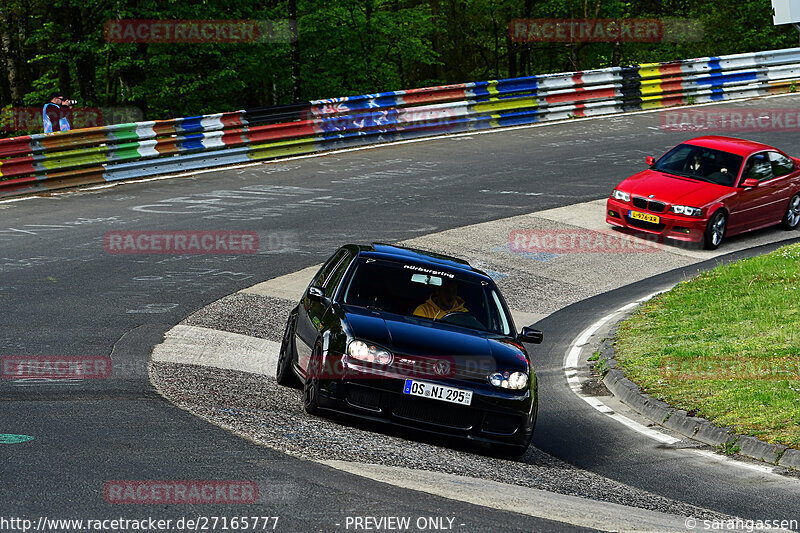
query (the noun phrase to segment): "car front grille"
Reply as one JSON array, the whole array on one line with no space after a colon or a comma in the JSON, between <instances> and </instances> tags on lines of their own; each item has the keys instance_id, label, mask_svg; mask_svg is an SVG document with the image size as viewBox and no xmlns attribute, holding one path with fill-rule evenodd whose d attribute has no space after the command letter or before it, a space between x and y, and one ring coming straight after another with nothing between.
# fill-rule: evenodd
<instances>
[{"instance_id":1,"label":"car front grille","mask_svg":"<svg viewBox=\"0 0 800 533\"><path fill-rule=\"evenodd\" d=\"M455 379L479 382L485 382L489 374L497 369L496 361L491 356L465 356L453 357L413 356L402 354L404 355L396 355L392 364L392 369L403 377L421 379Z\"/></svg>"},{"instance_id":2,"label":"car front grille","mask_svg":"<svg viewBox=\"0 0 800 533\"><path fill-rule=\"evenodd\" d=\"M628 216L625 216L625 219L628 225L638 228L647 230L651 231L660 232L665 228L665 224L657 224L636 219L634 219Z\"/></svg>"},{"instance_id":3,"label":"car front grille","mask_svg":"<svg viewBox=\"0 0 800 533\"><path fill-rule=\"evenodd\" d=\"M443 426L454 429L469 430L473 427L474 413L468 407L457 405L450 405L446 403L432 400L412 398L401 398L396 400L392 409L392 413L399 418Z\"/></svg>"},{"instance_id":4,"label":"car front grille","mask_svg":"<svg viewBox=\"0 0 800 533\"><path fill-rule=\"evenodd\" d=\"M350 386L347 390L347 394L346 399L349 404L354 406L377 411L380 410L381 393L375 390L363 388L355 386Z\"/></svg>"},{"instance_id":5,"label":"car front grille","mask_svg":"<svg viewBox=\"0 0 800 533\"><path fill-rule=\"evenodd\" d=\"M632 202L635 207L642 209L646 209L652 212L660 213L665 210L666 206L663 202L654 201L639 197L633 197Z\"/></svg>"}]
</instances>

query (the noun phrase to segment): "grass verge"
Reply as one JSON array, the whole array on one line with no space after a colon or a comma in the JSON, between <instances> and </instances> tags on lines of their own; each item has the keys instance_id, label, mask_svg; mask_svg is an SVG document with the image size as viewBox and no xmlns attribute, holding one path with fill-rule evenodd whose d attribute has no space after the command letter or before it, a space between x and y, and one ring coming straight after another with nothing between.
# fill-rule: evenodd
<instances>
[{"instance_id":1,"label":"grass verge","mask_svg":"<svg viewBox=\"0 0 800 533\"><path fill-rule=\"evenodd\" d=\"M767 442L800 448L800 244L794 244L765 255L722 266L683 282L645 304L619 327L615 344L616 360L629 378L654 397L740 433L754 436Z\"/></svg>"}]
</instances>

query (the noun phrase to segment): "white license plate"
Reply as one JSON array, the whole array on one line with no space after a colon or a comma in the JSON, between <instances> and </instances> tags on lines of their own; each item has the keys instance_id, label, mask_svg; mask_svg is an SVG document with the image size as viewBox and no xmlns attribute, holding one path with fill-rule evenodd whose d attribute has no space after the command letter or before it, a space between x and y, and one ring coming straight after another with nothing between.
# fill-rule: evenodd
<instances>
[{"instance_id":1,"label":"white license plate","mask_svg":"<svg viewBox=\"0 0 800 533\"><path fill-rule=\"evenodd\" d=\"M472 396L472 391L464 390L430 383L407 379L404 386L403 393L411 395L443 401L467 406L471 404Z\"/></svg>"}]
</instances>

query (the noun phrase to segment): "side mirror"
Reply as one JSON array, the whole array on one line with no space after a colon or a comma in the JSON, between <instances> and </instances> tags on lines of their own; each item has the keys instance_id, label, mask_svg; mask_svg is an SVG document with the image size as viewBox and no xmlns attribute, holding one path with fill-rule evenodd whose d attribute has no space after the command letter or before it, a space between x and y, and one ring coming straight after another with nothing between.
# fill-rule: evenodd
<instances>
[{"instance_id":1,"label":"side mirror","mask_svg":"<svg viewBox=\"0 0 800 533\"><path fill-rule=\"evenodd\" d=\"M656 161L655 162L655 158L652 156L647 156L645 160L647 165L650 167L654 166Z\"/></svg>"},{"instance_id":2,"label":"side mirror","mask_svg":"<svg viewBox=\"0 0 800 533\"><path fill-rule=\"evenodd\" d=\"M749 178L744 180L741 186L742 187L747 188L751 188L756 187L759 185L759 181L757 179L753 178Z\"/></svg>"},{"instance_id":3,"label":"side mirror","mask_svg":"<svg viewBox=\"0 0 800 533\"><path fill-rule=\"evenodd\" d=\"M538 344L542 343L543 339L543 334L541 331L528 327L523 327L522 330L518 336L518 339L523 342Z\"/></svg>"},{"instance_id":4,"label":"side mirror","mask_svg":"<svg viewBox=\"0 0 800 533\"><path fill-rule=\"evenodd\" d=\"M324 290L320 287L315 286L311 286L308 290L308 297L313 300L324 302L326 298L325 297Z\"/></svg>"}]
</instances>

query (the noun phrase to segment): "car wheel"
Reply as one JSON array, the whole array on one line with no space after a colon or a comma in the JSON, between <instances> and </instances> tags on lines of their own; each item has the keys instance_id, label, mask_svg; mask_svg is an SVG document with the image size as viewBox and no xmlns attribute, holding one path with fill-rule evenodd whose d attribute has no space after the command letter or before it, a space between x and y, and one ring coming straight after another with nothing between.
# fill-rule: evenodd
<instances>
[{"instance_id":1,"label":"car wheel","mask_svg":"<svg viewBox=\"0 0 800 533\"><path fill-rule=\"evenodd\" d=\"M718 210L711 216L704 234L704 249L713 250L718 248L724 239L727 227L727 214L722 210Z\"/></svg>"},{"instance_id":2,"label":"car wheel","mask_svg":"<svg viewBox=\"0 0 800 533\"><path fill-rule=\"evenodd\" d=\"M300 389L301 385L300 381L293 371L292 364L295 356L294 337L292 327L292 316L290 315L283 337L278 359L276 375L276 380L279 385Z\"/></svg>"},{"instance_id":3,"label":"car wheel","mask_svg":"<svg viewBox=\"0 0 800 533\"><path fill-rule=\"evenodd\" d=\"M314 348L311 355L303 388L303 405L306 412L313 415L319 414L320 410L319 398L322 351L321 345L317 344Z\"/></svg>"},{"instance_id":4,"label":"car wheel","mask_svg":"<svg viewBox=\"0 0 800 533\"><path fill-rule=\"evenodd\" d=\"M790 200L782 222L782 226L784 229L791 230L797 229L800 224L800 194L795 194Z\"/></svg>"}]
</instances>

